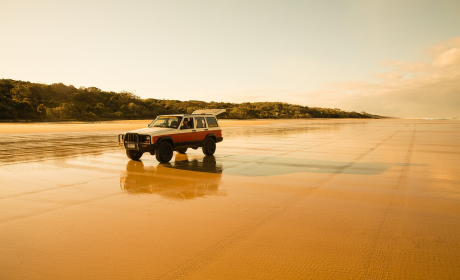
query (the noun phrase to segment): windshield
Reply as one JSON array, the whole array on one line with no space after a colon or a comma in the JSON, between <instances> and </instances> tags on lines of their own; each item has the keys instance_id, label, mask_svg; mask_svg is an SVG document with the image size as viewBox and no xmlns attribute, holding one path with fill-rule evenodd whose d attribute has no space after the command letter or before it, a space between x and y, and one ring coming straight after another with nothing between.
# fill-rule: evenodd
<instances>
[{"instance_id":1,"label":"windshield","mask_svg":"<svg viewBox=\"0 0 460 280\"><path fill-rule=\"evenodd\" d=\"M149 126L150 127L155 127L174 128L178 128L179 125L182 119L182 117L174 116L160 116L152 122Z\"/></svg>"}]
</instances>

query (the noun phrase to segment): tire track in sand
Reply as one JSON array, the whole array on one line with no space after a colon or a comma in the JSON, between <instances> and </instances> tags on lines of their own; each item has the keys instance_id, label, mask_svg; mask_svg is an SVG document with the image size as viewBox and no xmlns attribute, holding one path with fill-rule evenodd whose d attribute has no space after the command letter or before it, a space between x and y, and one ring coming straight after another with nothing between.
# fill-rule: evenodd
<instances>
[{"instance_id":1,"label":"tire track in sand","mask_svg":"<svg viewBox=\"0 0 460 280\"><path fill-rule=\"evenodd\" d=\"M33 191L31 191L0 197L0 200L7 199L15 198L27 195L37 194L38 193L56 190L58 189L72 187L82 185L89 183L90 182L81 182L79 183L62 185ZM301 148L300 151L324 145L355 137L382 130L386 127L375 130L369 131L365 133L354 135L350 137L335 139L331 141L322 143L307 147ZM284 152L274 156L270 156L260 159L253 161L248 162L243 164L247 164L252 163L262 162L265 160L279 156L288 154L293 152ZM28 162L36 162L49 160L54 158L46 158L42 159L23 161L16 161L9 163L0 163L0 165L14 164ZM243 165L239 163L234 165L226 167L226 169L230 169L235 167L239 167ZM25 138L37 138L36 135L32 135L29 137L22 137ZM96 181L108 179L113 177L108 177L96 180L92 182ZM349 132L341 134L341 136L350 134L353 132ZM65 157L71 157L80 156L82 155L70 155ZM303 143L309 141L307 140L305 141L301 141L298 143ZM0 159L2 156L2 150L0 150ZM93 153L100 153L100 151L92 152ZM283 147L283 145L278 145L279 147ZM24 139L18 139L22 141ZM245 154L244 152L239 154ZM86 155L91 154L90 152Z\"/></svg>"},{"instance_id":2,"label":"tire track in sand","mask_svg":"<svg viewBox=\"0 0 460 280\"><path fill-rule=\"evenodd\" d=\"M369 261L369 265L364 279L386 279L393 278L397 275L391 275L389 269L390 262L393 256L392 252L396 244L395 232L397 229L404 206L405 202L405 197L402 192L406 187L410 173L411 161L415 141L416 128L414 128L411 141L407 151L405 161L396 185L395 185L391 199L389 204L388 204L384 218L379 228L377 237L373 245L373 251Z\"/></svg>"},{"instance_id":3,"label":"tire track in sand","mask_svg":"<svg viewBox=\"0 0 460 280\"><path fill-rule=\"evenodd\" d=\"M101 196L86 200L69 203L65 205L57 207L42 210L31 213L16 216L0 220L0 225L6 224L12 222L33 218L46 214L52 213L65 210L69 208L88 204L101 201L107 199L125 195L126 194L125 190L120 192L118 192L107 194ZM157 184L157 186L161 186L169 184L173 180L170 180ZM63 186L64 187L75 186L81 184L73 184L75 185ZM81 185L86 184L82 183ZM28 194L23 194L26 195Z\"/></svg>"},{"instance_id":4,"label":"tire track in sand","mask_svg":"<svg viewBox=\"0 0 460 280\"><path fill-rule=\"evenodd\" d=\"M47 188L41 189L20 193L4 196L0 197L0 200L15 198L27 195L31 195L49 191L58 190L58 189L75 187L85 185L89 183L91 183L87 181L83 182L82 182L70 184L65 184L54 187ZM106 177L93 180L90 182L95 182L113 178L113 176L109 177Z\"/></svg>"},{"instance_id":5,"label":"tire track in sand","mask_svg":"<svg viewBox=\"0 0 460 280\"><path fill-rule=\"evenodd\" d=\"M124 193L119 193L115 194L111 194L91 199L85 201L81 201L72 203L58 207L47 209L42 210L27 214L6 218L0 220L0 225L15 221L17 221L32 218L46 214L52 213L64 210L70 207L73 207L95 202L123 194ZM90 182L81 182L79 183L62 185L38 190L21 193L0 197L0 200L8 199L12 199L24 196L31 195L44 192L52 191L64 188L74 187L88 184ZM373 130L372 131L356 135L349 137L336 139L332 141L312 146L313 147L324 145L331 143L336 142L354 137L356 137L373 132L381 130L382 129ZM254 161L248 162L249 163L260 162L269 158L276 157L274 156L269 156L269 157ZM342 173L349 165L342 167L336 172ZM112 178L112 176L95 180L97 181L104 180ZM229 167L226 169L241 166L241 164L237 164ZM329 180L323 180L324 182L320 181L320 184L323 184ZM311 148L312 147L307 147L302 149L302 150ZM282 153L287 155L289 153ZM366 152L369 153L370 151Z\"/></svg>"},{"instance_id":6,"label":"tire track in sand","mask_svg":"<svg viewBox=\"0 0 460 280\"><path fill-rule=\"evenodd\" d=\"M261 227L275 219L282 214L290 210L292 206L301 201L304 197L313 193L323 185L341 174L358 162L360 160L375 150L402 130L401 129L380 142L372 148L368 150L356 158L351 162L345 166L339 168L325 179L319 181L314 187L308 188L295 195L272 211L232 234L223 240L219 242L205 252L199 255L194 259L184 264L178 268L164 275L159 277L159 279L179 279L184 278L201 270L216 260L240 241L245 239L255 232Z\"/></svg>"},{"instance_id":7,"label":"tire track in sand","mask_svg":"<svg viewBox=\"0 0 460 280\"><path fill-rule=\"evenodd\" d=\"M251 164L256 163L262 163L266 161L267 160L281 156L290 154L295 152L302 151L321 146L353 138L367 134L383 130L384 129L388 127L386 127L375 130L369 131L368 132L343 138L335 139L331 141L327 142L323 142L323 143L301 148L295 151L282 152L275 155L272 155L261 158L256 160L243 163L239 163L231 166L225 167L225 171L226 170L237 167L241 167L241 165ZM237 155L244 155L252 152L252 150L247 151L249 152L240 153ZM244 169L247 171L255 167L248 167ZM307 140L298 142L299 143L304 143L309 141ZM283 145L279 145L277 146L271 146L274 147L283 147ZM346 135L352 133L352 132L348 133L348 132L341 135ZM347 165L344 166L340 168L346 168L349 166ZM396 125L391 126L392 127Z\"/></svg>"}]
</instances>

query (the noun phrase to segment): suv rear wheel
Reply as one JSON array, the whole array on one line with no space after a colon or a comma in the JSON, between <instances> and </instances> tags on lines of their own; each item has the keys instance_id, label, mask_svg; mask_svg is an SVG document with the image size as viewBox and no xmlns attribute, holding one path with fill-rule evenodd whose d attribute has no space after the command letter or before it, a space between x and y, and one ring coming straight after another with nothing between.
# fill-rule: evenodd
<instances>
[{"instance_id":1,"label":"suv rear wheel","mask_svg":"<svg viewBox=\"0 0 460 280\"><path fill-rule=\"evenodd\" d=\"M202 147L202 150L204 154L209 156L214 154L216 150L216 143L214 139L210 137L208 137L205 141Z\"/></svg>"},{"instance_id":2,"label":"suv rear wheel","mask_svg":"<svg viewBox=\"0 0 460 280\"><path fill-rule=\"evenodd\" d=\"M134 160L138 160L142 157L143 153L143 152L138 151L134 150L126 150L126 154L128 158Z\"/></svg>"},{"instance_id":3,"label":"suv rear wheel","mask_svg":"<svg viewBox=\"0 0 460 280\"><path fill-rule=\"evenodd\" d=\"M164 141L160 143L155 152L156 159L161 163L166 163L170 161L173 155L173 148L169 142L165 141Z\"/></svg>"}]
</instances>

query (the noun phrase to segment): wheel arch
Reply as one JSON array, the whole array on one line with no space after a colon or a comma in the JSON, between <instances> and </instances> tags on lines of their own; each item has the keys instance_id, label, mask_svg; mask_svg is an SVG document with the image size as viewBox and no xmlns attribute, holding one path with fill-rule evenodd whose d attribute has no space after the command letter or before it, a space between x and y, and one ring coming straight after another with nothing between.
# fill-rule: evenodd
<instances>
[{"instance_id":1,"label":"wheel arch","mask_svg":"<svg viewBox=\"0 0 460 280\"><path fill-rule=\"evenodd\" d=\"M161 144L161 142L166 141L170 143L173 148L175 148L175 144L173 138L169 136L162 136L164 137L160 137L156 142L157 145Z\"/></svg>"},{"instance_id":2,"label":"wheel arch","mask_svg":"<svg viewBox=\"0 0 460 280\"><path fill-rule=\"evenodd\" d=\"M208 134L207 134L204 140L205 141L209 138L213 138L217 143L217 137L214 133L210 133Z\"/></svg>"}]
</instances>

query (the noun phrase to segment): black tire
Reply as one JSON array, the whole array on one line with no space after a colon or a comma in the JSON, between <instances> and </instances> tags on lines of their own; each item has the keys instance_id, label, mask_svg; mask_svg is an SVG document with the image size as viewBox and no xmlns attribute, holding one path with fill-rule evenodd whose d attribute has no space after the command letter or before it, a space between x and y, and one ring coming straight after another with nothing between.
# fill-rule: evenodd
<instances>
[{"instance_id":1,"label":"black tire","mask_svg":"<svg viewBox=\"0 0 460 280\"><path fill-rule=\"evenodd\" d=\"M138 151L134 150L126 150L126 154L128 158L132 160L136 160L136 161L138 160L142 157L143 153L143 152Z\"/></svg>"},{"instance_id":2,"label":"black tire","mask_svg":"<svg viewBox=\"0 0 460 280\"><path fill-rule=\"evenodd\" d=\"M173 148L169 142L165 141L164 141L160 143L155 152L156 159L161 163L166 163L170 161L173 155Z\"/></svg>"},{"instance_id":3,"label":"black tire","mask_svg":"<svg viewBox=\"0 0 460 280\"><path fill-rule=\"evenodd\" d=\"M181 154L185 154L186 153L188 148L179 148L181 149L177 149L177 152Z\"/></svg>"},{"instance_id":4,"label":"black tire","mask_svg":"<svg viewBox=\"0 0 460 280\"><path fill-rule=\"evenodd\" d=\"M205 141L202 147L202 150L205 155L209 156L214 154L216 150L216 143L214 139L215 138L208 137Z\"/></svg>"}]
</instances>

